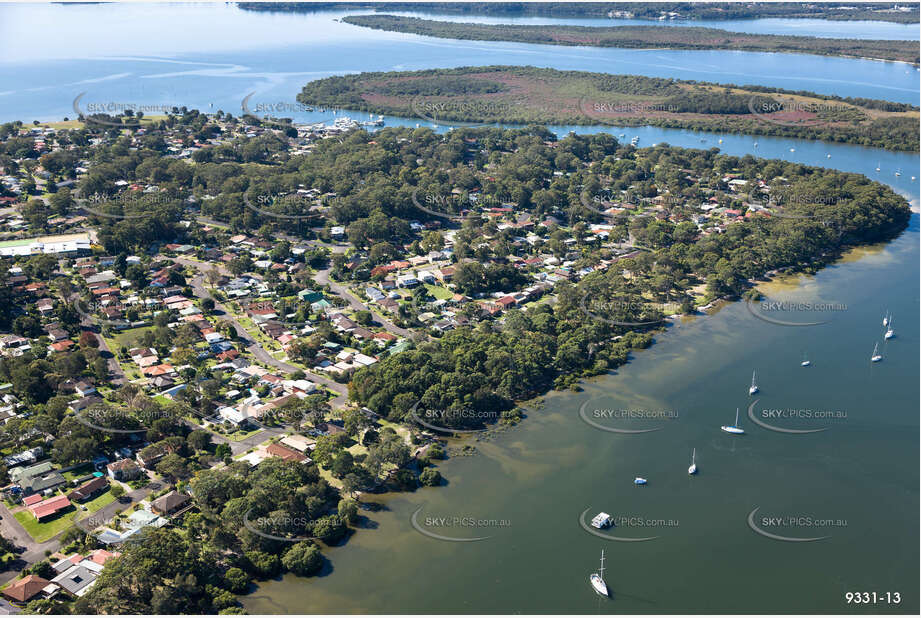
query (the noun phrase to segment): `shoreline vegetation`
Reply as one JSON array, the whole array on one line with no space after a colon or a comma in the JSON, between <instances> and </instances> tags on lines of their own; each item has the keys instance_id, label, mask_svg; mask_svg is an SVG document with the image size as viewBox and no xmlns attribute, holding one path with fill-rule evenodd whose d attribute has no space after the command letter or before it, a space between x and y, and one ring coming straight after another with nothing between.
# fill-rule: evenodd
<instances>
[{"instance_id":1,"label":"shoreline vegetation","mask_svg":"<svg viewBox=\"0 0 921 618\"><path fill-rule=\"evenodd\" d=\"M392 3L374 2L322 2L307 4L290 2L270 3L243 2L238 4L243 10L302 12L342 9L385 11L423 11L448 14L515 16L580 17L604 19L625 18L631 19L696 21L701 20L732 20L770 18L799 19L822 19L832 21L879 21L908 24L920 22L917 8L908 7L904 10L896 10L888 6L871 3L844 3L840 2L816 3L735 3L641 2L635 3L613 2L498 2L494 3L482 2L451 3L447 2L396 2Z\"/></svg>"},{"instance_id":2,"label":"shoreline vegetation","mask_svg":"<svg viewBox=\"0 0 921 618\"><path fill-rule=\"evenodd\" d=\"M903 196L866 176L789 162L662 145L638 149L605 133L559 137L544 127L458 129L441 135L427 128L385 127L372 133L357 127L311 141L310 151L298 150L299 133L283 123L185 110L139 128L134 116L92 116L79 128L61 130L53 139L76 148L40 154L18 124L0 125L6 160L39 161L57 177L74 180L43 202L37 195L16 204L25 219L42 223L56 214L81 213L81 224L96 230L99 256L148 255L164 242L195 247L195 257L217 262L235 241L206 228L200 219L226 221L232 232L271 246L270 263L294 254L284 232L312 242L341 226L350 246L347 253L308 255L293 279L269 278L271 270L239 256L228 261L228 273L262 272L273 296L293 297L299 289L324 289L319 268L328 264L326 281L352 289L383 284L394 262L439 254L450 264L453 327L439 332L422 318L438 301L420 284L389 314L400 329L413 330L408 345L346 375L349 406L333 411L325 396L292 399L272 413L273 424L312 423L338 413L343 431L318 436L310 456L315 466L271 456L254 466L181 420L213 416L226 375L203 363L182 378L188 386L162 408L133 383L120 387L105 410L115 422L140 422L141 409L157 417L146 434L154 451L169 450L155 470L189 495L196 510L129 543L70 610L84 614L242 613L237 597L252 591L252 584L288 572L305 578L331 572L324 550L342 544L361 527L362 515L355 495L376 490L405 491L444 484L436 463L445 456L438 437L419 428L417 413L453 433L516 423L522 416L516 404L628 363L631 350L649 347L668 314L689 314L719 298L753 298L756 281L770 272L815 272L848 248L892 239L906 228L911 213ZM3 358L0 367L15 392L34 405L36 419L53 435L52 460L63 463L86 460L101 449L119 447L127 438L91 429L67 410L68 396L52 396L52 362L26 355ZM163 312L148 340L176 363L197 363L194 347L180 357L173 346L199 345L197 325L168 329L169 315ZM353 342L326 320L318 320L315 332L290 348L291 359L311 368L325 341ZM330 194L327 202L292 200L253 210L244 196L287 196L307 187ZM14 286L0 285L0 319L16 323ZM32 256L22 263L48 281L58 264L51 256ZM76 529L65 540L78 554L96 548L98 537ZM176 158L165 144L194 136L199 145L187 158ZM183 268L162 276L195 295ZM132 198L129 180L141 187L155 182L160 193ZM147 270L139 265L123 272L145 290ZM92 210L82 210L73 197L105 196ZM80 315L59 309L77 327ZM317 220L306 224L300 217L312 210ZM85 173L75 173L83 160L92 161ZM44 600L32 609L58 609ZM382 421L376 430L365 408ZM514 293L522 299L497 308ZM104 363L98 385L108 380Z\"/></svg>"},{"instance_id":3,"label":"shoreline vegetation","mask_svg":"<svg viewBox=\"0 0 921 618\"><path fill-rule=\"evenodd\" d=\"M516 124L650 126L701 131L810 139L913 152L919 151L918 131L919 107L880 100L834 97L801 91L775 90L758 86L741 86L629 75L618 75L529 67L491 66L337 76L309 82L296 97L303 104L342 108L441 123Z\"/></svg>"},{"instance_id":4,"label":"shoreline vegetation","mask_svg":"<svg viewBox=\"0 0 921 618\"><path fill-rule=\"evenodd\" d=\"M920 63L917 41L840 39L784 35L750 34L696 26L665 28L656 25L626 26L519 25L497 24L461 23L391 15L351 15L341 18L343 23L380 30L459 40L500 41L550 45L607 47L633 49L724 50L776 53L798 53L903 62L916 66Z\"/></svg>"}]
</instances>

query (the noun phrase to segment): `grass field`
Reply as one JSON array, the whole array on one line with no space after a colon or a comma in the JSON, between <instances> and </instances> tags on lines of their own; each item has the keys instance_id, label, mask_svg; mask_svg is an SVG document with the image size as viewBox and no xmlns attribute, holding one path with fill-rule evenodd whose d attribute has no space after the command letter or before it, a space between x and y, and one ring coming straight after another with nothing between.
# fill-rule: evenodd
<instances>
[{"instance_id":1,"label":"grass field","mask_svg":"<svg viewBox=\"0 0 921 618\"><path fill-rule=\"evenodd\" d=\"M14 514L16 519L36 542L44 542L49 540L72 524L79 511L75 509L73 509L47 522L39 522L30 510L23 510Z\"/></svg>"},{"instance_id":2,"label":"grass field","mask_svg":"<svg viewBox=\"0 0 921 618\"><path fill-rule=\"evenodd\" d=\"M454 293L446 288L437 285L425 284L425 288L438 300L444 300L449 299L453 297Z\"/></svg>"},{"instance_id":3,"label":"grass field","mask_svg":"<svg viewBox=\"0 0 921 618\"><path fill-rule=\"evenodd\" d=\"M36 542L46 542L68 527L77 520L92 514L116 500L109 489L107 491L95 498L83 504L88 510L82 510L78 504L73 509L47 522L39 522L29 510L22 510L14 514L16 519Z\"/></svg>"}]
</instances>

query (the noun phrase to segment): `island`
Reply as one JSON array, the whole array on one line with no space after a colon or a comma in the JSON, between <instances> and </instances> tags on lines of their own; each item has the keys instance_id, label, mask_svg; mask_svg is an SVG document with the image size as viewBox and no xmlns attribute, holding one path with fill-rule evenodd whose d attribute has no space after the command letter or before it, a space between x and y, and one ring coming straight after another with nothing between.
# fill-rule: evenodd
<instances>
[{"instance_id":1,"label":"island","mask_svg":"<svg viewBox=\"0 0 921 618\"><path fill-rule=\"evenodd\" d=\"M918 152L918 106L879 100L834 97L802 91L773 90L758 86L740 86L629 75L621 75L529 67L489 66L402 72L371 73L337 76L309 82L298 96L300 103L400 116L443 125L504 123L519 124L654 126L712 132L801 138Z\"/></svg>"},{"instance_id":2,"label":"island","mask_svg":"<svg viewBox=\"0 0 921 618\"><path fill-rule=\"evenodd\" d=\"M283 2L238 2L241 9L256 11L299 12L330 10L419 11L446 14L517 16L580 17L607 19L630 19L664 21L683 20L733 20L766 18L801 19L821 19L835 21L867 20L900 23L919 23L918 7L908 4L851 3L835 2L809 3L788 2L780 3L735 3L725 2L699 3L677 2L516 2L319 2L313 3Z\"/></svg>"},{"instance_id":3,"label":"island","mask_svg":"<svg viewBox=\"0 0 921 618\"><path fill-rule=\"evenodd\" d=\"M503 41L552 45L609 47L633 49L725 50L794 53L866 58L910 63L917 66L919 62L918 46L911 40L884 40L840 39L785 35L751 34L694 26L671 28L656 26L609 26L531 25L464 23L390 15L350 15L342 18L342 22L374 29L452 39L491 41Z\"/></svg>"}]
</instances>

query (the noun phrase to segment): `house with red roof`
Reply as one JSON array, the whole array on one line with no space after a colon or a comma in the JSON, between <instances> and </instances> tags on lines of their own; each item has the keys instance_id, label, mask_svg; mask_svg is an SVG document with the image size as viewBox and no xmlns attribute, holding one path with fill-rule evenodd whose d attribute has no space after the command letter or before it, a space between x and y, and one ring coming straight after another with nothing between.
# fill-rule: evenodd
<instances>
[{"instance_id":1,"label":"house with red roof","mask_svg":"<svg viewBox=\"0 0 921 618\"><path fill-rule=\"evenodd\" d=\"M52 582L48 580L40 577L33 574L27 576L20 580L15 582L1 592L6 598L19 603L25 603L35 597L46 587Z\"/></svg>"},{"instance_id":2,"label":"house with red roof","mask_svg":"<svg viewBox=\"0 0 921 618\"><path fill-rule=\"evenodd\" d=\"M56 496L37 503L28 508L39 521L51 517L72 506L72 504L66 496Z\"/></svg>"}]
</instances>

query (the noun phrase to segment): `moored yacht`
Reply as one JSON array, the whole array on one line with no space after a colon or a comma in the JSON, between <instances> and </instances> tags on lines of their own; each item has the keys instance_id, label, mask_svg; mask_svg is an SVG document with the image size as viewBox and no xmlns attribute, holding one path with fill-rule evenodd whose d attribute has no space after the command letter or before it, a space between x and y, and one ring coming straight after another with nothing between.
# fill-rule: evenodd
<instances>
[{"instance_id":1,"label":"moored yacht","mask_svg":"<svg viewBox=\"0 0 921 618\"><path fill-rule=\"evenodd\" d=\"M694 475L697 473L696 458L696 448L692 450L692 461L690 466L688 469L688 475Z\"/></svg>"},{"instance_id":2,"label":"moored yacht","mask_svg":"<svg viewBox=\"0 0 921 618\"><path fill-rule=\"evenodd\" d=\"M640 485L646 485L647 483L647 479L640 477L636 477L634 480L634 484L639 486Z\"/></svg>"},{"instance_id":3,"label":"moored yacht","mask_svg":"<svg viewBox=\"0 0 921 618\"><path fill-rule=\"evenodd\" d=\"M887 329L884 335L884 340L888 340L894 337L895 333L892 324L892 319L890 315Z\"/></svg>"},{"instance_id":4,"label":"moored yacht","mask_svg":"<svg viewBox=\"0 0 921 618\"><path fill-rule=\"evenodd\" d=\"M803 355L803 359L801 362L801 366L803 367L807 367L811 365L811 361L809 361L807 357L805 351Z\"/></svg>"},{"instance_id":5,"label":"moored yacht","mask_svg":"<svg viewBox=\"0 0 921 618\"><path fill-rule=\"evenodd\" d=\"M878 341L875 345L873 352L871 356L871 362L879 362L881 359L882 361L882 357L879 353L878 348Z\"/></svg>"},{"instance_id":6,"label":"moored yacht","mask_svg":"<svg viewBox=\"0 0 921 618\"><path fill-rule=\"evenodd\" d=\"M749 391L750 396L759 392L759 388L756 383L756 378L755 373L753 370L752 378L752 382Z\"/></svg>"},{"instance_id":7,"label":"moored yacht","mask_svg":"<svg viewBox=\"0 0 921 618\"><path fill-rule=\"evenodd\" d=\"M599 594L606 597L609 596L607 585L603 578L604 564L604 552L602 549L601 558L601 565L598 572L590 574L590 582L594 590Z\"/></svg>"},{"instance_id":8,"label":"moored yacht","mask_svg":"<svg viewBox=\"0 0 921 618\"><path fill-rule=\"evenodd\" d=\"M733 425L727 425L721 426L721 430L728 433L735 434L745 434L744 430L739 426L739 409L737 408L735 421Z\"/></svg>"}]
</instances>

